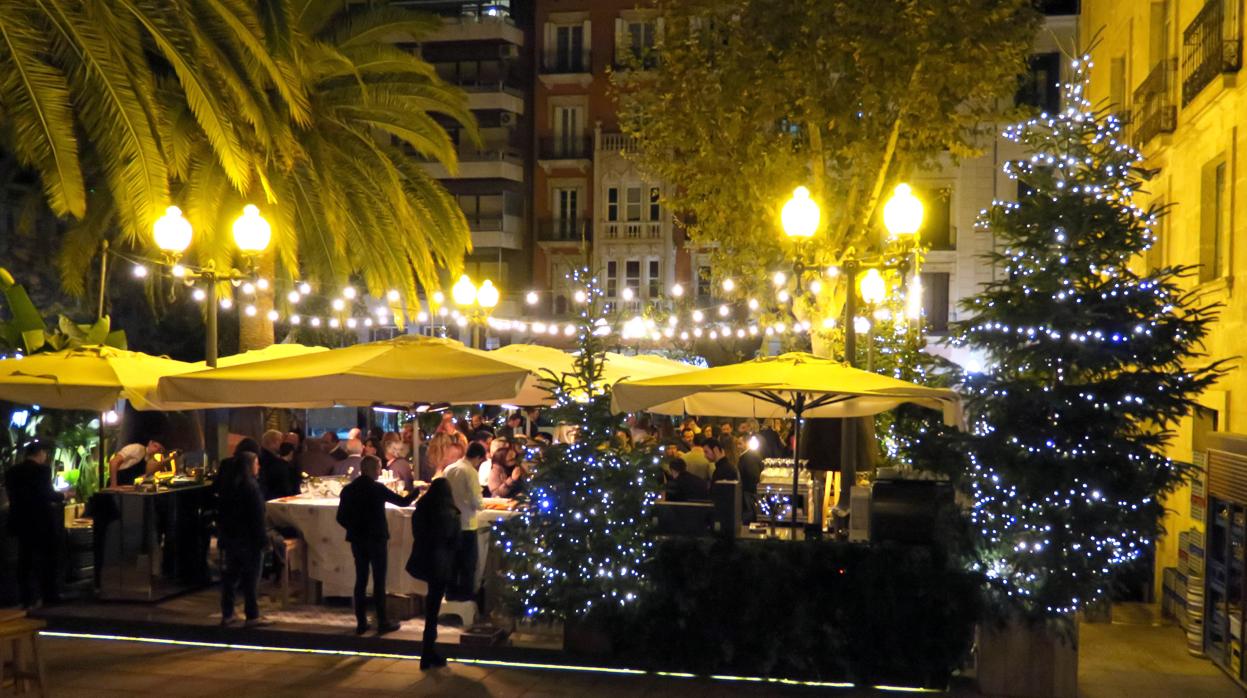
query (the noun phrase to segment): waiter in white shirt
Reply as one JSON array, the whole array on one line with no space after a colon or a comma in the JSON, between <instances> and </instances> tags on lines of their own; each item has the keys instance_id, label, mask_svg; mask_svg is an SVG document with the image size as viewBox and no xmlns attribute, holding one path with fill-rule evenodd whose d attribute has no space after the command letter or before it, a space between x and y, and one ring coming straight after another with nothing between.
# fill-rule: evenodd
<instances>
[{"instance_id":1,"label":"waiter in white shirt","mask_svg":"<svg viewBox=\"0 0 1247 698\"><path fill-rule=\"evenodd\" d=\"M449 482L455 504L460 513L460 533L450 582L447 586L446 599L453 601L475 601L476 592L475 575L478 557L477 531L478 527L478 513L482 508L483 500L478 471L486 456L485 447L478 442L472 442L468 447L464 457L445 468L442 475Z\"/></svg>"},{"instance_id":2,"label":"waiter in white shirt","mask_svg":"<svg viewBox=\"0 0 1247 698\"><path fill-rule=\"evenodd\" d=\"M132 485L138 480L159 469L159 463L155 456L164 451L164 446L155 440L150 440L146 444L135 442L122 447L109 459L110 486L127 485Z\"/></svg>"}]
</instances>

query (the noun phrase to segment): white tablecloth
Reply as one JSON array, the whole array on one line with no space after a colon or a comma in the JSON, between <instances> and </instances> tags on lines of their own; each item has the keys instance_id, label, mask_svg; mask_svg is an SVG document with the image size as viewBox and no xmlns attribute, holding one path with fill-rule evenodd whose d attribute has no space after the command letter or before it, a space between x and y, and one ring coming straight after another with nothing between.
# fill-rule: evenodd
<instances>
[{"instance_id":1,"label":"white tablecloth","mask_svg":"<svg viewBox=\"0 0 1247 698\"><path fill-rule=\"evenodd\" d=\"M295 528L301 532L307 545L309 577L322 583L322 593L327 596L351 596L354 584L354 565L349 543L345 540L345 531L336 521L338 499L301 495L267 502L268 517L274 525ZM386 517L390 535L388 549L386 583L388 594L427 594L427 583L411 577L404 569L412 548L411 518L414 508L402 508L386 504ZM478 587L482 578L490 539L490 529L494 521L514 516L517 512L486 509L479 513L481 527L478 531L479 552L476 579Z\"/></svg>"}]
</instances>

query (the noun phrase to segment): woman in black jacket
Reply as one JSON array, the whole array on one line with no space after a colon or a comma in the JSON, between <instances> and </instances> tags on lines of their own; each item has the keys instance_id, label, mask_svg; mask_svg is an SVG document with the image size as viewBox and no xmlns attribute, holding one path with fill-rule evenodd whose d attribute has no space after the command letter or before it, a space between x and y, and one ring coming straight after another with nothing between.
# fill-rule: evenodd
<instances>
[{"instance_id":1,"label":"woman in black jacket","mask_svg":"<svg viewBox=\"0 0 1247 698\"><path fill-rule=\"evenodd\" d=\"M265 501L256 478L259 468L258 456L249 451L238 451L229 464L224 464L219 477L219 544L224 556L221 586L222 626L230 626L236 623L234 613L235 587L240 586L244 597L246 625L252 627L268 624L259 614L257 591L263 549L267 541L265 518Z\"/></svg>"},{"instance_id":2,"label":"woman in black jacket","mask_svg":"<svg viewBox=\"0 0 1247 698\"><path fill-rule=\"evenodd\" d=\"M460 528L459 511L455 506L449 482L443 477L432 481L428 489L417 501L412 519L413 549L405 570L414 577L429 584L425 602L426 614L421 657L421 670L443 666L447 661L436 652L437 622L442 600L452 575L454 556Z\"/></svg>"}]
</instances>

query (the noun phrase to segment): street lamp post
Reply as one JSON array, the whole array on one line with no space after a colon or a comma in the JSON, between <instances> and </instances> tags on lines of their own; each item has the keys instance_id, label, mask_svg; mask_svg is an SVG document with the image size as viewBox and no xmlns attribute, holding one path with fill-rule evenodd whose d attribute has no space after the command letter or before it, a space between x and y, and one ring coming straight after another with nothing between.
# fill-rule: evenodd
<instances>
[{"instance_id":1,"label":"street lamp post","mask_svg":"<svg viewBox=\"0 0 1247 698\"><path fill-rule=\"evenodd\" d=\"M156 245L162 250L174 276L182 279L204 281L206 286L205 363L209 368L216 368L218 357L218 310L217 283L223 281L240 281L252 277L255 259L266 250L271 240L271 226L261 216L256 206L248 204L244 208L243 214L234 222L232 230L235 244L246 259L248 272L233 270L219 271L210 265L197 270L188 269L179 264L180 257L190 245L193 235L192 225L182 216L181 210L175 206L168 207L165 214L154 225L153 234ZM220 455L223 438L216 410L205 410L205 447L209 459L215 460Z\"/></svg>"},{"instance_id":2,"label":"street lamp post","mask_svg":"<svg viewBox=\"0 0 1247 698\"><path fill-rule=\"evenodd\" d=\"M450 290L452 299L462 312L466 310L464 323L471 326L469 345L473 348L481 348L480 335L481 326L485 324L493 310L499 304L500 292L490 279L485 279L478 288L467 274L463 274Z\"/></svg>"}]
</instances>

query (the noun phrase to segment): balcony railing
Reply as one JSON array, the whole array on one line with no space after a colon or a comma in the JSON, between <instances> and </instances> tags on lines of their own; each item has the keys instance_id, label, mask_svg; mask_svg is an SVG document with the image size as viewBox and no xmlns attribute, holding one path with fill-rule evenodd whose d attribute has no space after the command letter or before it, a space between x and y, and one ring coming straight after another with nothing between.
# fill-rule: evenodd
<instances>
[{"instance_id":1,"label":"balcony railing","mask_svg":"<svg viewBox=\"0 0 1247 698\"><path fill-rule=\"evenodd\" d=\"M660 221L607 221L602 224L603 228L603 235L606 239L645 240L662 239L662 226Z\"/></svg>"},{"instance_id":2,"label":"balcony railing","mask_svg":"<svg viewBox=\"0 0 1247 698\"><path fill-rule=\"evenodd\" d=\"M542 56L541 71L546 74L570 74L591 73L591 51L584 50L579 52L570 52L548 51Z\"/></svg>"},{"instance_id":3,"label":"balcony railing","mask_svg":"<svg viewBox=\"0 0 1247 698\"><path fill-rule=\"evenodd\" d=\"M582 159L590 158L592 150L592 138L588 136L551 136L540 139L539 146L539 158L545 160Z\"/></svg>"},{"instance_id":4,"label":"balcony railing","mask_svg":"<svg viewBox=\"0 0 1247 698\"><path fill-rule=\"evenodd\" d=\"M638 150L636 141L633 137L619 133L602 133L600 139L599 150L609 152L615 152L632 153Z\"/></svg>"},{"instance_id":5,"label":"balcony railing","mask_svg":"<svg viewBox=\"0 0 1247 698\"><path fill-rule=\"evenodd\" d=\"M1173 94L1177 63L1176 59L1166 59L1157 64L1135 91L1133 98L1134 113L1132 141L1137 147L1145 144L1160 133L1172 133L1176 126L1176 107Z\"/></svg>"},{"instance_id":6,"label":"balcony railing","mask_svg":"<svg viewBox=\"0 0 1247 698\"><path fill-rule=\"evenodd\" d=\"M1221 73L1237 71L1241 66L1241 35L1239 11L1240 0L1209 0L1184 31L1182 67L1182 105L1187 105L1209 84Z\"/></svg>"},{"instance_id":7,"label":"balcony railing","mask_svg":"<svg viewBox=\"0 0 1247 698\"><path fill-rule=\"evenodd\" d=\"M592 231L590 221L586 219L560 219L543 219L538 222L537 237L538 242L570 242L575 243L592 241Z\"/></svg>"}]
</instances>

